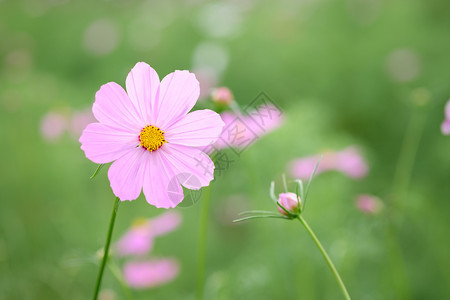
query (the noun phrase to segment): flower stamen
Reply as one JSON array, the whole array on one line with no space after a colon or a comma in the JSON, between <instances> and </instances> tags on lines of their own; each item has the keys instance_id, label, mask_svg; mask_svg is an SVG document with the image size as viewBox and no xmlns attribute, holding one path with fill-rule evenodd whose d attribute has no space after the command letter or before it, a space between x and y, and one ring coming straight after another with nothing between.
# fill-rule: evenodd
<instances>
[{"instance_id":1,"label":"flower stamen","mask_svg":"<svg viewBox=\"0 0 450 300\"><path fill-rule=\"evenodd\" d=\"M159 128L153 125L146 125L142 130L140 133L139 137L140 145L149 151L153 152L154 151L160 148L163 144L167 143L167 142L164 136L164 131L163 131Z\"/></svg>"}]
</instances>

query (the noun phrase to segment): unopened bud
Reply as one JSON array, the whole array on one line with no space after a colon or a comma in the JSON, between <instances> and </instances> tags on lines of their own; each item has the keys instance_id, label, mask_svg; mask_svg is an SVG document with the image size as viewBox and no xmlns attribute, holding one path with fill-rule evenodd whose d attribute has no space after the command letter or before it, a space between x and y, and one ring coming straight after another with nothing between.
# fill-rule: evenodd
<instances>
[{"instance_id":1,"label":"unopened bud","mask_svg":"<svg viewBox=\"0 0 450 300\"><path fill-rule=\"evenodd\" d=\"M280 193L279 196L278 203L282 206L288 211L293 214L298 214L299 212L299 202L301 206L301 199L294 193ZM278 207L279 212L284 215L288 216L288 213L280 207Z\"/></svg>"},{"instance_id":2,"label":"unopened bud","mask_svg":"<svg viewBox=\"0 0 450 300\"><path fill-rule=\"evenodd\" d=\"M231 104L234 98L233 99L233 95L230 89L226 87L219 87L212 92L212 101L220 105L227 106Z\"/></svg>"}]
</instances>

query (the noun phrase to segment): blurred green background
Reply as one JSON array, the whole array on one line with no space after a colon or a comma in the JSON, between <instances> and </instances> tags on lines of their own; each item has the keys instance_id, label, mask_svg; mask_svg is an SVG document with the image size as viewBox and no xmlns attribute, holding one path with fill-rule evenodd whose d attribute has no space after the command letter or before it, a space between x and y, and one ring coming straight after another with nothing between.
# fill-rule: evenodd
<instances>
[{"instance_id":1,"label":"blurred green background","mask_svg":"<svg viewBox=\"0 0 450 300\"><path fill-rule=\"evenodd\" d=\"M85 158L76 137L67 133L56 139L45 139L41 132L42 120L49 111L69 116L78 111L89 109L100 86L111 80L123 85L128 71L139 61L145 61L156 69L161 78L176 69L192 69L201 79L205 102L210 88L223 85L231 88L240 105L245 106L263 89L283 110L285 122L282 127L262 138L244 152L212 185L211 213L208 231L207 279L205 293L206 299L341 299L340 291L325 263L304 229L295 221L259 220L242 224L232 224L238 213L247 209L276 210L268 194L271 179L278 181L292 159L331 149L339 150L353 144L361 148L371 168L368 176L358 181L335 172L321 174L314 180L305 217L328 250L354 299L450 299L450 215L450 138L442 135L439 127L444 117L443 107L450 94L450 2L442 0L306 0L258 1L254 0L210 2L198 0L174 1L76 1L72 0L22 1L2 0L0 4L0 197L0 299L86 299L92 296L98 265L93 257L103 245L114 198L104 169L92 182L88 179L97 166ZM153 289L132 292L137 299L195 299L196 258L200 204L176 208L183 216L183 224L178 230L157 240L152 255L175 257L181 261L181 272L175 281ZM141 195L138 200L121 204L113 239L123 234L135 218L156 216L164 211L150 206ZM365 215L356 208L354 198L361 193L375 194L384 201L384 210L375 216ZM122 290L107 269L102 288L113 292L117 299L123 299Z\"/></svg>"}]
</instances>

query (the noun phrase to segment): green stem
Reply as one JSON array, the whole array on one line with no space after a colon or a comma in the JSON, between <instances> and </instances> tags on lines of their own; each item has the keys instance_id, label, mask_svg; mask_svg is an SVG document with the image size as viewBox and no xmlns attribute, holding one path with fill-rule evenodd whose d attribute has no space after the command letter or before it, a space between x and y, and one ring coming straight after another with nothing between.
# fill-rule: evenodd
<instances>
[{"instance_id":1,"label":"green stem","mask_svg":"<svg viewBox=\"0 0 450 300\"><path fill-rule=\"evenodd\" d=\"M105 245L103 253L103 256L100 268L98 273L96 285L93 299L96 300L98 297L99 292L102 279L104 270L107 260L109 256L109 249L113 230L116 216L118 208L120 203L120 200L117 196L113 207L108 231Z\"/></svg>"},{"instance_id":2,"label":"green stem","mask_svg":"<svg viewBox=\"0 0 450 300\"><path fill-rule=\"evenodd\" d=\"M424 130L427 117L428 110L423 111L423 109L419 107L414 107L403 142L393 181L393 202L394 208L397 208L403 204L402 202L406 198L410 183L412 170L414 165L417 151L423 131Z\"/></svg>"},{"instance_id":3,"label":"green stem","mask_svg":"<svg viewBox=\"0 0 450 300\"><path fill-rule=\"evenodd\" d=\"M204 188L202 198L202 202L200 219L199 232L198 250L197 265L197 274L196 297L197 300L202 300L203 298L205 281L206 257L206 247L207 233L208 221L210 206L210 200L211 190L210 186Z\"/></svg>"},{"instance_id":4,"label":"green stem","mask_svg":"<svg viewBox=\"0 0 450 300\"><path fill-rule=\"evenodd\" d=\"M320 242L312 230L304 219L299 215L297 218L305 228L322 254L329 267L337 281L345 298L345 299L350 300L351 298L338 272L330 258Z\"/></svg>"},{"instance_id":5,"label":"green stem","mask_svg":"<svg viewBox=\"0 0 450 300\"><path fill-rule=\"evenodd\" d=\"M421 140L428 116L429 108L414 106L412 110L411 115L405 134L401 148L393 180L391 199L388 203L390 207L387 211L387 225L386 230L389 250L388 253L390 261L391 271L393 280L389 281L394 285L398 299L411 299L409 280L405 260L399 239L399 235L397 227L395 223L397 219L399 211L404 208L405 202L407 198L411 180L411 176L415 161L418 148Z\"/></svg>"}]
</instances>

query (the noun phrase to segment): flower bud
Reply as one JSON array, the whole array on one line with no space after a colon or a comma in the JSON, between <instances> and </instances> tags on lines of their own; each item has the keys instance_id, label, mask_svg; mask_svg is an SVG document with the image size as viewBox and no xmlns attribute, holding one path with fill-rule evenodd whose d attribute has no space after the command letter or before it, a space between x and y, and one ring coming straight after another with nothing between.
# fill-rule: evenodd
<instances>
[{"instance_id":1,"label":"flower bud","mask_svg":"<svg viewBox=\"0 0 450 300\"><path fill-rule=\"evenodd\" d=\"M234 98L233 99L233 95L230 89L226 87L219 87L212 92L212 101L220 105L227 106L231 104Z\"/></svg>"},{"instance_id":2,"label":"flower bud","mask_svg":"<svg viewBox=\"0 0 450 300\"><path fill-rule=\"evenodd\" d=\"M301 199L294 193L281 193L280 192L278 201L280 205L282 205L285 209L293 214L298 214L299 212L299 201L301 205ZM278 209L281 214L288 216L288 213L280 207L278 205Z\"/></svg>"}]
</instances>

